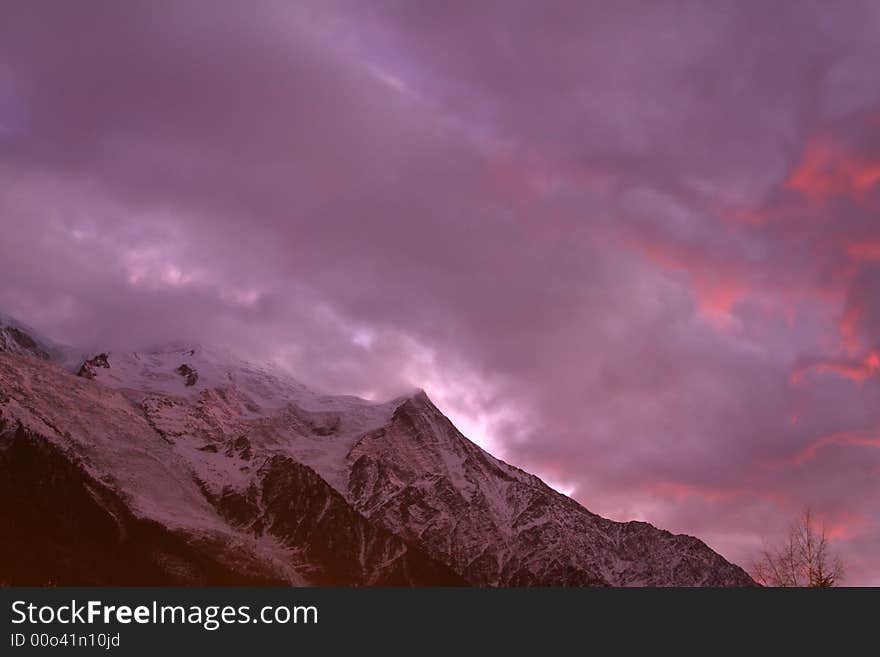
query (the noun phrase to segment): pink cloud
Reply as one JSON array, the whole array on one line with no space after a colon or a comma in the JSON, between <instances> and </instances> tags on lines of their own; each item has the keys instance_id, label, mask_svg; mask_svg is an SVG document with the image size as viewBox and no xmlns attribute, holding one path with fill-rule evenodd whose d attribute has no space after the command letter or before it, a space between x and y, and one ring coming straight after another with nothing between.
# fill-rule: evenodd
<instances>
[{"instance_id":1,"label":"pink cloud","mask_svg":"<svg viewBox=\"0 0 880 657\"><path fill-rule=\"evenodd\" d=\"M878 128L880 40L869 2L769 10L765 3L562 3L551 10L535 2L363 3L213 3L130 2L123 9L85 1L50 10L29 2L0 26L0 307L62 340L120 348L173 338L226 343L248 357L275 359L315 387L382 397L414 385L441 391L445 403L509 460L572 490L588 508L710 537L714 548L738 560L784 529L803 503L834 518L866 518L857 531L839 530L854 563L850 582L880 582L879 453L864 427L880 426L880 279L877 212L880 148Z\"/></svg>"}]
</instances>

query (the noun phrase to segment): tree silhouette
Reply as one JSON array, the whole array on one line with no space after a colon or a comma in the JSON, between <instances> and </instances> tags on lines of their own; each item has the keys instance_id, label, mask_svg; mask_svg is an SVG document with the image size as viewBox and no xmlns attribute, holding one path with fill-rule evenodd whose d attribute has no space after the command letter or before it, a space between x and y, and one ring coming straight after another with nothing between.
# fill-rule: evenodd
<instances>
[{"instance_id":1,"label":"tree silhouette","mask_svg":"<svg viewBox=\"0 0 880 657\"><path fill-rule=\"evenodd\" d=\"M844 564L839 555L831 553L829 541L824 525L817 525L810 509L807 507L792 526L784 543L774 549L765 548L752 568L754 578L762 585L776 587L811 587L824 588L838 586L844 574Z\"/></svg>"}]
</instances>

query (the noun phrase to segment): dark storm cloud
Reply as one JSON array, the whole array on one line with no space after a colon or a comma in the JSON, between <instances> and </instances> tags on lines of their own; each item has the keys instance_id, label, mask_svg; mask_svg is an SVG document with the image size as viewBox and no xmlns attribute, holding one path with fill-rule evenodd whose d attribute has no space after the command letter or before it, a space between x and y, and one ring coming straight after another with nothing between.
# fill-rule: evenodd
<instances>
[{"instance_id":1,"label":"dark storm cloud","mask_svg":"<svg viewBox=\"0 0 880 657\"><path fill-rule=\"evenodd\" d=\"M315 386L384 397L412 384L425 387L460 421L517 464L537 471L596 511L622 519L637 517L702 536L731 558L745 560L803 504L812 504L850 555L853 583L878 583L880 436L880 303L878 210L880 206L880 15L870 3L598 3L171 3L3 2L0 31L0 215L2 219L0 306L63 340L120 347L181 338L228 343L248 356L278 359Z\"/></svg>"}]
</instances>

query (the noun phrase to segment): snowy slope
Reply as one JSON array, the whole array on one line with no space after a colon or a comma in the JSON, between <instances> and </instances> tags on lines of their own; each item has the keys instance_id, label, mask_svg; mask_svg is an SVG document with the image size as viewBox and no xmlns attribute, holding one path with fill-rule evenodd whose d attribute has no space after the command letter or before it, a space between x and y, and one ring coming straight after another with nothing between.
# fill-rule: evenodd
<instances>
[{"instance_id":1,"label":"snowy slope","mask_svg":"<svg viewBox=\"0 0 880 657\"><path fill-rule=\"evenodd\" d=\"M597 516L527 473L499 461L462 436L422 392L382 403L315 393L277 369L242 362L221 351L198 346L174 345L150 352L89 354L74 375L49 361L54 353L23 349L13 333L18 348L0 352L0 421L5 421L7 440L14 425L49 440L89 475L116 493L135 517L148 519L196 544L229 546L223 562L232 568L245 563L289 583L537 585L752 585L750 577L693 537L671 535L644 523L616 523Z\"/></svg>"},{"instance_id":2,"label":"snowy slope","mask_svg":"<svg viewBox=\"0 0 880 657\"><path fill-rule=\"evenodd\" d=\"M64 348L41 335L30 327L5 314L0 313L0 353L26 354L45 359L61 360L65 353Z\"/></svg>"}]
</instances>

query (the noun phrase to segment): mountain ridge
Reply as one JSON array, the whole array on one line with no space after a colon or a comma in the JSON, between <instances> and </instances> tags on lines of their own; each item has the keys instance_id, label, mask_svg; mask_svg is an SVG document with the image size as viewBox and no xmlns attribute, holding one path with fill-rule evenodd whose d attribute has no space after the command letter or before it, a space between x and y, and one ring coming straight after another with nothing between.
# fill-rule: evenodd
<instances>
[{"instance_id":1,"label":"mountain ridge","mask_svg":"<svg viewBox=\"0 0 880 657\"><path fill-rule=\"evenodd\" d=\"M603 585L698 586L755 585L748 575L692 536L671 534L645 523L620 523L603 518L546 485L538 477L499 460L464 437L421 390L385 403L319 394L273 368L232 360L209 349L178 346L165 351L86 354L80 366L100 356L86 376L78 377L36 339L32 349L0 341L0 437L0 455L36 435L47 441L74 466L115 494L134 518L154 522L193 548L200 559L218 557L230 573L262 571L262 576L291 584L388 585L567 586ZM200 552L198 545L212 545L215 554ZM238 546L228 554L215 545ZM0 321L0 334L9 335L6 323Z\"/></svg>"}]
</instances>

